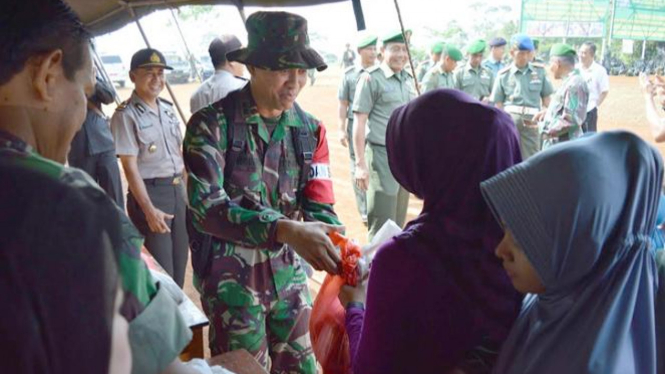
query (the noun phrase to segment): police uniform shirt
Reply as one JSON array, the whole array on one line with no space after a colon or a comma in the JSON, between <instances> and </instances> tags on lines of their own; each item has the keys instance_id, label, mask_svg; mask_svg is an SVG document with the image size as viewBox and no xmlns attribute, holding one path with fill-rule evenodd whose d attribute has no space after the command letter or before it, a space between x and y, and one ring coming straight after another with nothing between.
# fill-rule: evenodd
<instances>
[{"instance_id":1,"label":"police uniform shirt","mask_svg":"<svg viewBox=\"0 0 665 374\"><path fill-rule=\"evenodd\" d=\"M458 68L454 73L455 81L455 88L462 91L479 100L486 98L489 98L494 84L494 76L490 70L480 65L476 68L472 68L470 64L468 63Z\"/></svg>"},{"instance_id":2,"label":"police uniform shirt","mask_svg":"<svg viewBox=\"0 0 665 374\"><path fill-rule=\"evenodd\" d=\"M541 99L549 96L554 92L553 87L546 75L545 69L541 65L530 63L522 69L518 69L514 63L498 72L490 100L495 103L503 103L504 105L513 105L541 109Z\"/></svg>"},{"instance_id":3,"label":"police uniform shirt","mask_svg":"<svg viewBox=\"0 0 665 374\"><path fill-rule=\"evenodd\" d=\"M192 96L190 100L190 110L192 114L209 105L226 97L230 92L238 90L245 86L248 82L246 79L235 76L229 72L224 70L217 70L215 74L202 83Z\"/></svg>"},{"instance_id":4,"label":"police uniform shirt","mask_svg":"<svg viewBox=\"0 0 665 374\"><path fill-rule=\"evenodd\" d=\"M184 166L181 152L182 136L178 120L171 104L159 97L158 102L158 110L153 109L140 98L134 91L132 96L117 108L111 120L111 126L116 144L116 154L120 156L125 155L136 156L139 172L142 179L162 178L174 176L183 172Z\"/></svg>"},{"instance_id":5,"label":"police uniform shirt","mask_svg":"<svg viewBox=\"0 0 665 374\"><path fill-rule=\"evenodd\" d=\"M415 97L414 79L405 69L397 73L393 72L387 64L383 63L367 70L359 78L353 103L353 112L368 114L367 131L367 142L378 145L385 145L386 129L391 114L396 108L406 103Z\"/></svg>"}]
</instances>

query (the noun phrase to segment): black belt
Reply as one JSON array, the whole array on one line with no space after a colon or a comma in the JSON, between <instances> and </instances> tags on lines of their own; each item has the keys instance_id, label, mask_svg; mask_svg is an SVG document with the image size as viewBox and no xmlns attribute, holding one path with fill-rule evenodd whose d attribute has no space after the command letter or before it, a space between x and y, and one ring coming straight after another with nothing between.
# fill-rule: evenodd
<instances>
[{"instance_id":1,"label":"black belt","mask_svg":"<svg viewBox=\"0 0 665 374\"><path fill-rule=\"evenodd\" d=\"M182 183L182 176L181 174L177 174L171 177L157 178L145 179L143 180L146 185L161 186L178 185Z\"/></svg>"},{"instance_id":2,"label":"black belt","mask_svg":"<svg viewBox=\"0 0 665 374\"><path fill-rule=\"evenodd\" d=\"M383 147L385 148L386 146L385 144L381 144L370 142L367 143L372 146Z\"/></svg>"}]
</instances>

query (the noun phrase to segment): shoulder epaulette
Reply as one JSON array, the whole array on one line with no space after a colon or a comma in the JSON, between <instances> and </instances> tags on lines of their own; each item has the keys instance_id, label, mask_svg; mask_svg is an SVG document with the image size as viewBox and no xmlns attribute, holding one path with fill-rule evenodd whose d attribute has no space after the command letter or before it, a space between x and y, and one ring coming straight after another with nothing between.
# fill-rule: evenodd
<instances>
[{"instance_id":1,"label":"shoulder epaulette","mask_svg":"<svg viewBox=\"0 0 665 374\"><path fill-rule=\"evenodd\" d=\"M130 101L130 99L128 99L126 100L117 106L116 110L117 112L121 112L125 110L128 106Z\"/></svg>"},{"instance_id":2,"label":"shoulder epaulette","mask_svg":"<svg viewBox=\"0 0 665 374\"><path fill-rule=\"evenodd\" d=\"M166 99L159 97L160 102L162 102L171 106L175 105L170 101Z\"/></svg>"},{"instance_id":3,"label":"shoulder epaulette","mask_svg":"<svg viewBox=\"0 0 665 374\"><path fill-rule=\"evenodd\" d=\"M533 67L545 69L545 65L542 63L535 62L531 62L531 64Z\"/></svg>"},{"instance_id":4,"label":"shoulder epaulette","mask_svg":"<svg viewBox=\"0 0 665 374\"><path fill-rule=\"evenodd\" d=\"M375 65L365 70L368 73L372 73L376 71L380 70L380 65L376 64L378 65Z\"/></svg>"},{"instance_id":5,"label":"shoulder epaulette","mask_svg":"<svg viewBox=\"0 0 665 374\"><path fill-rule=\"evenodd\" d=\"M508 72L511 68L513 66L509 65L499 70L497 74L502 74Z\"/></svg>"},{"instance_id":6,"label":"shoulder epaulette","mask_svg":"<svg viewBox=\"0 0 665 374\"><path fill-rule=\"evenodd\" d=\"M350 72L354 70L357 67L353 66L350 66L344 70L344 72L345 74Z\"/></svg>"}]
</instances>

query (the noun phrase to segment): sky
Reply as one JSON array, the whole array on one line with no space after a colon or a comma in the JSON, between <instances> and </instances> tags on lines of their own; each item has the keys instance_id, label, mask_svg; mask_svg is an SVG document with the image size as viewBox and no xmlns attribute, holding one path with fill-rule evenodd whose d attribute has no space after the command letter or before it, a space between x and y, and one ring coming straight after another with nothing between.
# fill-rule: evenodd
<instances>
[{"instance_id":1,"label":"sky","mask_svg":"<svg viewBox=\"0 0 665 374\"><path fill-rule=\"evenodd\" d=\"M304 7L278 8L266 8L262 10L283 10L299 14L307 19L310 34L317 36L313 38L313 46L320 51L341 54L346 42L353 43L360 36L357 30L351 0L337 3ZM413 30L412 45L424 47L434 42L425 27L442 31L451 20L455 20L466 29L474 24L474 16L469 7L475 0L398 0L405 28ZM246 31L237 10L232 6L216 6L218 17L202 17L197 20L184 20L179 18L180 24L190 49L196 55L207 55L207 47L213 34L218 35L229 33L237 35L241 41L246 42ZM184 56L185 50L169 11L161 11L142 18L141 23L153 47L165 52L177 52ZM119 54L128 66L132 54L137 50L146 47L135 24L129 24L124 28L96 39L97 47L101 54ZM399 28L398 18L393 0L361 0L368 33L382 35ZM512 10L508 17L516 22L519 18L520 0L485 0L496 6L503 5L511 6ZM248 7L245 11L247 16L262 8Z\"/></svg>"}]
</instances>

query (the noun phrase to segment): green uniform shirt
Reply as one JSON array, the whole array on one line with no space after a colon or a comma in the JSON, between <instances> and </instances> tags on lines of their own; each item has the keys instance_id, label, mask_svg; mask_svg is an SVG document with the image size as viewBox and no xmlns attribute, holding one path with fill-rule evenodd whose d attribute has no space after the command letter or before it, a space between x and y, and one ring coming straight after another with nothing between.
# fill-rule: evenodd
<instances>
[{"instance_id":1,"label":"green uniform shirt","mask_svg":"<svg viewBox=\"0 0 665 374\"><path fill-rule=\"evenodd\" d=\"M367 142L379 145L385 145L386 129L391 114L396 108L416 97L413 77L405 70L395 73L385 63L378 66L372 67L362 74L358 82L353 104L353 112L368 113L368 129Z\"/></svg>"},{"instance_id":2,"label":"green uniform shirt","mask_svg":"<svg viewBox=\"0 0 665 374\"><path fill-rule=\"evenodd\" d=\"M490 70L480 65L476 68L472 68L470 64L467 63L454 71L455 84L455 88L468 94L479 100L490 97L494 82L494 76Z\"/></svg>"},{"instance_id":3,"label":"green uniform shirt","mask_svg":"<svg viewBox=\"0 0 665 374\"><path fill-rule=\"evenodd\" d=\"M118 269L126 299L122 314L129 322L129 336L133 359L132 373L153 373L160 372L177 357L191 339L191 332L185 323L174 301L166 294L166 290L157 287L140 255L143 238L128 218L111 199L107 198L105 202L118 210L118 216L121 221L123 244L121 248L114 248L117 259ZM85 193L105 193L84 171L68 167L45 158L36 153L28 144L11 134L0 130L0 157L22 167L43 173Z\"/></svg>"},{"instance_id":4,"label":"green uniform shirt","mask_svg":"<svg viewBox=\"0 0 665 374\"><path fill-rule=\"evenodd\" d=\"M540 125L540 132L543 139L543 147L545 148L564 140L574 139L583 135L582 125L586 118L589 95L589 91L586 83L579 70L575 69L566 78L553 96L544 118Z\"/></svg>"},{"instance_id":5,"label":"green uniform shirt","mask_svg":"<svg viewBox=\"0 0 665 374\"><path fill-rule=\"evenodd\" d=\"M495 103L503 103L504 105L510 105L523 106L540 109L543 98L550 96L554 92L553 87L546 75L545 70L542 65L530 63L525 67L519 70L513 63L499 71L492 92L490 100Z\"/></svg>"},{"instance_id":6,"label":"green uniform shirt","mask_svg":"<svg viewBox=\"0 0 665 374\"><path fill-rule=\"evenodd\" d=\"M421 63L420 63L417 69L417 81L421 83L423 82L423 79L425 75L435 64L434 60L429 59L425 61Z\"/></svg>"},{"instance_id":7,"label":"green uniform shirt","mask_svg":"<svg viewBox=\"0 0 665 374\"><path fill-rule=\"evenodd\" d=\"M427 92L435 89L442 88L455 88L455 83L454 72L442 72L441 68L438 65L431 68L425 75L422 82L423 86L423 92Z\"/></svg>"},{"instance_id":8,"label":"green uniform shirt","mask_svg":"<svg viewBox=\"0 0 665 374\"><path fill-rule=\"evenodd\" d=\"M357 83L360 76L366 69L359 67L353 66L346 69L338 90L338 99L341 101L346 101L350 104L348 105L347 118L349 119L353 119L353 112L352 108L353 100L355 95Z\"/></svg>"}]
</instances>

